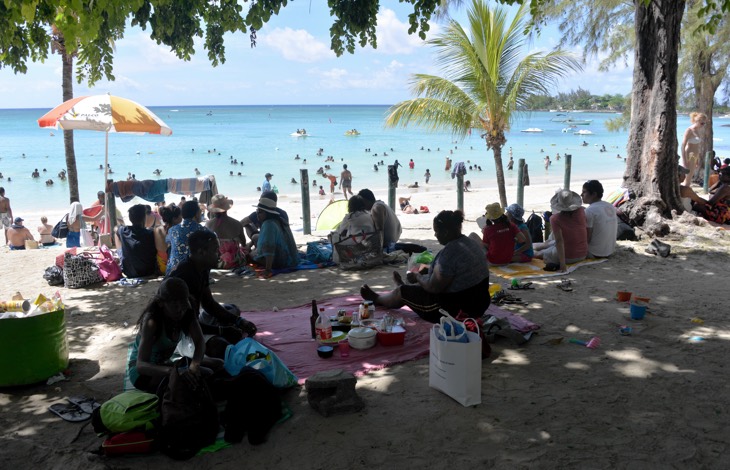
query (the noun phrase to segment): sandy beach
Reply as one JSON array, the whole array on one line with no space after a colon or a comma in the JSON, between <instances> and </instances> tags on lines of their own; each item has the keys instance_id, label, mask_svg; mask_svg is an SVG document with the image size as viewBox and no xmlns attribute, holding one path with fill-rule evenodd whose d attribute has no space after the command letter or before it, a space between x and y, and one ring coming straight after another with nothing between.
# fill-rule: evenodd
<instances>
[{"instance_id":1,"label":"sandy beach","mask_svg":"<svg viewBox=\"0 0 730 470\"><path fill-rule=\"evenodd\" d=\"M585 267L562 277L533 279L535 290L516 292L528 305L507 305L507 309L541 325L537 335L520 348L505 339L492 345L492 355L482 363L482 404L468 409L428 386L428 358L376 371L358 380L357 391L367 404L362 412L325 418L309 407L304 389L298 386L285 394L294 416L272 430L268 442L258 447L242 444L178 464L162 454L112 459L92 454L102 444L89 425L66 423L47 411L49 405L83 393L104 401L122 390L127 345L134 337L137 318L159 283L158 279L134 289L108 285L76 290L49 287L41 275L63 248L12 252L0 247L0 299L8 299L17 291L28 297L60 291L67 306L66 316L70 354L70 381L0 390L0 458L6 468L199 468L413 468L589 468L593 469L726 468L730 453L730 437L726 431L730 402L727 395L726 360L730 328L722 298L730 247L729 232L685 216L670 222L671 233L662 239L672 247L670 257L662 258L643 252L651 239L645 236L636 242L622 242L609 262ZM212 290L217 300L235 303L244 310L270 311L339 295L357 293L364 281L377 290L391 288L393 267L382 266L365 272L342 272L337 267L279 275L267 280L218 276ZM456 208L456 192L399 189L398 196L412 195L413 206L428 205L432 214L399 215L404 229L401 240L439 249L430 224L438 210ZM495 187L465 193L465 233L479 230L475 222L487 203L499 200ZM613 300L618 290L628 290L651 299L647 316L641 321L630 320L628 305ZM282 197L279 204L289 212L298 244L322 238L326 233L302 234L300 197ZM525 189L525 212L547 210L556 185L531 186ZM250 213L257 198L236 199L230 215L238 219ZM568 342L568 338L588 338L600 335L602 345L594 351ZM329 199L312 196L312 224ZM572 280L574 291L565 292L555 287L564 278ZM607 194L620 185L618 180L602 181ZM619 334L620 324L633 327L630 337ZM28 216L24 224L34 230L39 220ZM510 281L492 275L491 281L507 287ZM579 192L582 181L574 181L571 188ZM47 214L52 223L64 214ZM507 188L511 200L515 189Z\"/></svg>"}]
</instances>

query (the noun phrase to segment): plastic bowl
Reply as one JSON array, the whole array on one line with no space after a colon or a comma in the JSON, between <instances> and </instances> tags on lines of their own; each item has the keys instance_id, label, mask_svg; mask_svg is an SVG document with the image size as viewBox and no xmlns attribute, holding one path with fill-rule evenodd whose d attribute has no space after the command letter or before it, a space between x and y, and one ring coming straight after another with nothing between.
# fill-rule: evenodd
<instances>
[{"instance_id":1,"label":"plastic bowl","mask_svg":"<svg viewBox=\"0 0 730 470\"><path fill-rule=\"evenodd\" d=\"M319 357L324 358L329 358L333 356L334 348L331 346L319 346L317 350Z\"/></svg>"},{"instance_id":2,"label":"plastic bowl","mask_svg":"<svg viewBox=\"0 0 730 470\"><path fill-rule=\"evenodd\" d=\"M374 329L363 327L359 327L351 330L348 335L348 342L352 348L362 350L371 348L376 344L377 338L377 333Z\"/></svg>"}]
</instances>

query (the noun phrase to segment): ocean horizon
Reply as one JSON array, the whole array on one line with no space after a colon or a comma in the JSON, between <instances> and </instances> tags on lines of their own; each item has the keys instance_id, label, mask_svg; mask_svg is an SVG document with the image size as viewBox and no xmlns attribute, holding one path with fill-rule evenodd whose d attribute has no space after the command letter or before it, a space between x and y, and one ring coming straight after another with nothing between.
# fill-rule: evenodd
<instances>
[{"instance_id":1,"label":"ocean horizon","mask_svg":"<svg viewBox=\"0 0 730 470\"><path fill-rule=\"evenodd\" d=\"M125 180L130 173L138 179L157 179L154 170L161 170L160 178L195 177L195 168L203 175L215 175L220 192L231 198L255 199L268 171L274 174L272 181L281 195L300 196L300 187L290 180L300 181L300 169L307 168L310 181L315 180L329 193L329 185L316 171L327 164L338 178L344 163L353 174L353 190L369 187L382 199L387 195L387 165L399 160L400 194L408 193L407 185L417 182L425 187L424 173L428 168L432 176L428 187L433 190L454 188L455 182L444 168L447 157L472 167L465 177L476 188L494 187L496 183L493 155L476 131L462 140L446 132L430 132L414 126L406 128L385 128L384 123L390 105L274 105L178 106L149 106L172 130L172 136L109 134L109 163L113 170L110 178ZM564 123L555 122L557 113L539 111L519 115L508 134L503 156L507 186L516 185L516 160L525 157L532 184L563 184L564 158L556 159L557 155L572 154L572 179L616 179L623 175L628 132L607 132L604 122L618 115L602 112L572 113L573 118L591 122L569 130ZM0 180L16 214L64 211L68 206L68 184L56 176L65 165L62 131L38 128L36 120L49 110L45 108L0 109L0 171L4 177ZM87 206L103 186L104 136L103 132L75 131L74 136L81 202ZM728 156L730 128L717 125L715 129L715 148L719 156ZM686 116L678 116L678 136L682 134L689 122ZM515 171L505 170L511 152L515 160ZM308 137L292 137L292 133L301 128L307 129ZM348 137L344 132L356 128L361 135ZM589 130L589 135L573 135L574 130ZM550 156L552 163L546 171L543 158ZM412 171L407 165L412 158L416 167ZM179 201L179 196L169 195L169 201ZM315 188L310 188L311 197L318 197ZM535 127L542 132L521 132ZM30 178L36 168L40 178ZM507 190L511 201L515 192ZM46 187L47 178L55 182ZM325 161L330 155L335 162Z\"/></svg>"}]
</instances>

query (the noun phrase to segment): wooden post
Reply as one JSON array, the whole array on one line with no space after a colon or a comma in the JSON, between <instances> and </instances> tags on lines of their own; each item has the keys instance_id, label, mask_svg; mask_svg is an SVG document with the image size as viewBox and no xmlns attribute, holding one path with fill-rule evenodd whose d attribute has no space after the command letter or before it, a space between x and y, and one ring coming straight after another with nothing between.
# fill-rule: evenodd
<instances>
[{"instance_id":1,"label":"wooden post","mask_svg":"<svg viewBox=\"0 0 730 470\"><path fill-rule=\"evenodd\" d=\"M300 169L300 181L302 202L303 232L306 235L311 235L311 222L310 201L309 186L308 169Z\"/></svg>"},{"instance_id":2,"label":"wooden post","mask_svg":"<svg viewBox=\"0 0 730 470\"><path fill-rule=\"evenodd\" d=\"M462 174L456 174L457 186L457 210L464 212L464 178Z\"/></svg>"},{"instance_id":3,"label":"wooden post","mask_svg":"<svg viewBox=\"0 0 730 470\"><path fill-rule=\"evenodd\" d=\"M518 160L518 173L517 190L517 194L516 199L519 206L524 208L524 184L523 180L525 161L523 157Z\"/></svg>"},{"instance_id":4,"label":"wooden post","mask_svg":"<svg viewBox=\"0 0 730 470\"><path fill-rule=\"evenodd\" d=\"M564 182L563 189L569 190L570 188L571 169L572 163L572 154L567 154L564 156L565 160L565 165Z\"/></svg>"},{"instance_id":5,"label":"wooden post","mask_svg":"<svg viewBox=\"0 0 730 470\"><path fill-rule=\"evenodd\" d=\"M395 202L397 181L392 178L394 165L388 165L388 204L393 211L397 210L396 209Z\"/></svg>"},{"instance_id":6,"label":"wooden post","mask_svg":"<svg viewBox=\"0 0 730 470\"><path fill-rule=\"evenodd\" d=\"M711 165L711 162L714 157L714 151L707 151L705 158L705 163L703 183L703 188L705 193L709 193L709 181Z\"/></svg>"}]
</instances>

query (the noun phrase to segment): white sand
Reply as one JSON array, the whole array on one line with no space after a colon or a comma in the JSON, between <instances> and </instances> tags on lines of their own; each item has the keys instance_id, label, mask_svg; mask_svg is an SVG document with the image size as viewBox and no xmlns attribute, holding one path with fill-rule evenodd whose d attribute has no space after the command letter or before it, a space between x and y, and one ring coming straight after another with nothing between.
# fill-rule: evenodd
<instances>
[{"instance_id":1,"label":"white sand","mask_svg":"<svg viewBox=\"0 0 730 470\"><path fill-rule=\"evenodd\" d=\"M730 239L727 231L672 222L672 233L663 240L672 245L673 256L665 259L643 253L650 239L621 243L616 255L607 263L584 267L569 276L576 289L566 293L555 287L560 278L535 281L536 290L515 292L530 304L509 309L543 326L538 335L522 348L503 340L493 345L492 357L483 361L483 405L466 409L428 386L428 358L385 369L358 380L358 390L368 405L362 413L324 418L308 407L304 390L298 388L286 394L295 416L272 431L268 443L256 448L243 444L178 465L163 455L108 460L89 453L101 444L90 428L62 421L46 411L48 405L82 393L104 400L121 391L127 343L133 339L135 321L158 284L154 281L135 289L109 286L77 290L59 289L66 301L72 375L70 381L0 391L1 458L5 468L155 468L175 465L180 468L418 468L472 467L477 468L726 468L729 455L726 359L730 328L723 305ZM221 277L212 287L216 299L236 303L245 310L267 310L302 304L315 299L356 292L365 280L376 289L390 288L392 268L384 267L365 272L343 273L336 268L298 272L264 280ZM14 253L0 247L0 299L6 299L19 289L26 297L55 292L40 276L62 248ZM456 206L455 192L400 189L399 195L413 194L412 204L430 206L431 215L402 215L403 239L438 249L430 224L436 212ZM627 306L611 300L617 290L626 289L651 298L651 309L644 321L630 321ZM498 200L496 189L467 192L465 232L478 230L474 221L486 204ZM546 210L555 187L527 187L525 194L527 209ZM289 211L298 243L315 240L325 233L303 236L296 197L281 197L281 206ZM603 340L599 349L591 350L566 342L570 337L585 339L598 335ZM256 198L237 200L231 214L239 218L249 213ZM316 215L327 202L314 195L312 213ZM626 323L634 328L632 336L620 336L618 326ZM620 183L604 181L608 193ZM691 318L700 317L705 323L692 323ZM509 282L493 276L492 282ZM26 220L34 228L38 221Z\"/></svg>"}]
</instances>

